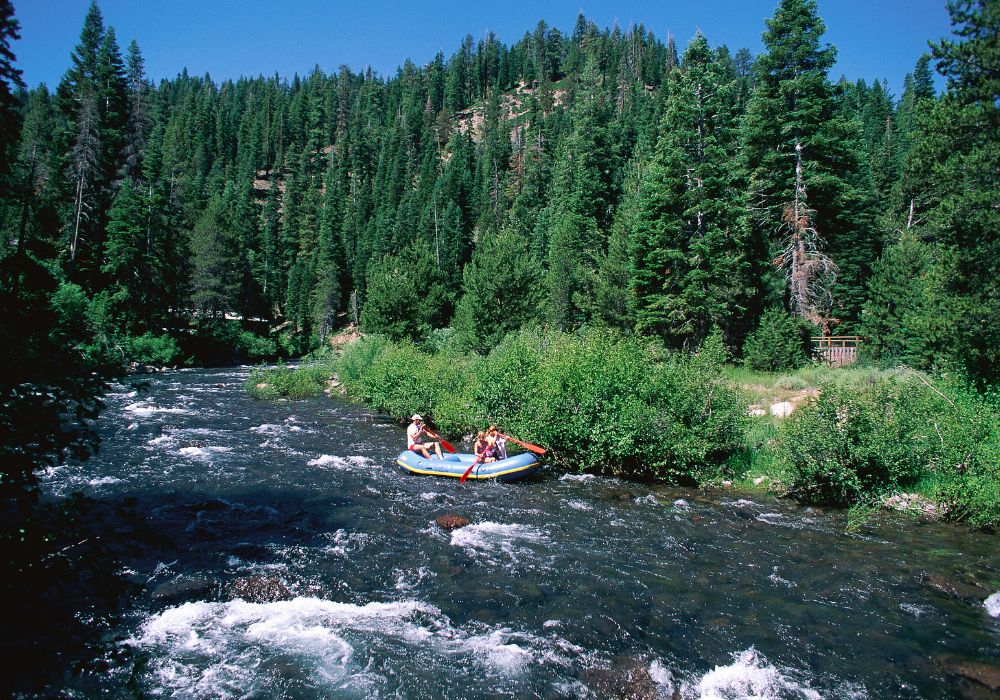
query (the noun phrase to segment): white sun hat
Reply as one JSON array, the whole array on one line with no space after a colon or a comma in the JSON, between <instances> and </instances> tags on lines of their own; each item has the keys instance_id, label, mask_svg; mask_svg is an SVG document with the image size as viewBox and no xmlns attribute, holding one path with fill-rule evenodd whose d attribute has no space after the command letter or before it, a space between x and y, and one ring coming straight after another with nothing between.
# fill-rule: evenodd
<instances>
[{"instance_id":1,"label":"white sun hat","mask_svg":"<svg viewBox=\"0 0 1000 700\"><path fill-rule=\"evenodd\" d=\"M418 414L414 414L411 416L411 420L422 420L422 416L421 416Z\"/></svg>"}]
</instances>

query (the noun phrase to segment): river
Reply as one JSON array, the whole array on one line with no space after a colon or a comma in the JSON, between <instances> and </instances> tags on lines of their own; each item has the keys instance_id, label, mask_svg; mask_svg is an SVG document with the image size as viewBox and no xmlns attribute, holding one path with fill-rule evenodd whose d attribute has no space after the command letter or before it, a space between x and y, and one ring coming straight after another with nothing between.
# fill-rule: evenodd
<instances>
[{"instance_id":1,"label":"river","mask_svg":"<svg viewBox=\"0 0 1000 700\"><path fill-rule=\"evenodd\" d=\"M393 461L404 443L404 426L343 400L324 398L285 402L252 401L241 389L249 369L175 371L114 386L98 426L104 443L97 458L48 470L42 480L50 500L80 491L109 512L129 509L143 531L120 531L115 575L127 583L125 602L112 609L80 600L78 623L102 631L91 661L68 675L58 690L68 696L219 698L557 698L602 697L720 698L974 698L987 687L952 674L954 664L1000 660L1000 595L985 603L945 594L927 582L943 580L996 592L1000 574L1000 538L954 526L883 515L849 534L844 513L806 508L764 494L677 489L567 473L549 466L528 480L506 484L449 480L404 474ZM434 523L442 513L466 516L472 524L447 533Z\"/></svg>"}]
</instances>

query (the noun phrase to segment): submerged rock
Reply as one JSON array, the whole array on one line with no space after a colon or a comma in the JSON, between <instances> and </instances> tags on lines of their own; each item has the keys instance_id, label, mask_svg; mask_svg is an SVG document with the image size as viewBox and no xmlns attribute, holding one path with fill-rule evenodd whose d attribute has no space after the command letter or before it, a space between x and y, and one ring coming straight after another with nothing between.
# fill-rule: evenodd
<instances>
[{"instance_id":1,"label":"submerged rock","mask_svg":"<svg viewBox=\"0 0 1000 700\"><path fill-rule=\"evenodd\" d=\"M251 576L238 579L230 583L227 588L227 592L231 598L239 598L249 602L258 603L272 602L282 600L287 600L293 597L292 593L280 578L273 576Z\"/></svg>"},{"instance_id":2,"label":"submerged rock","mask_svg":"<svg viewBox=\"0 0 1000 700\"><path fill-rule=\"evenodd\" d=\"M437 517L435 521L438 526L447 531L449 531L463 527L470 524L469 519L462 516L451 514L445 514Z\"/></svg>"},{"instance_id":3,"label":"submerged rock","mask_svg":"<svg viewBox=\"0 0 1000 700\"><path fill-rule=\"evenodd\" d=\"M923 576L923 581L927 587L939 593L968 602L981 603L986 600L990 592L978 586L950 580L936 574L927 574Z\"/></svg>"},{"instance_id":4,"label":"submerged rock","mask_svg":"<svg viewBox=\"0 0 1000 700\"><path fill-rule=\"evenodd\" d=\"M948 656L941 656L934 659L943 670L952 675L957 676L973 683L972 687L978 690L989 689L992 693L986 694L981 692L971 695L971 697L1000 697L997 693L1000 693L1000 666Z\"/></svg>"},{"instance_id":5,"label":"submerged rock","mask_svg":"<svg viewBox=\"0 0 1000 700\"><path fill-rule=\"evenodd\" d=\"M654 700L660 697L660 689L650 672L648 664L634 657L615 657L610 668L591 668L583 670L579 677L595 697L625 700ZM674 698L678 697L675 691Z\"/></svg>"},{"instance_id":6,"label":"submerged rock","mask_svg":"<svg viewBox=\"0 0 1000 700\"><path fill-rule=\"evenodd\" d=\"M216 587L216 581L210 578L191 576L179 576L171 580L157 585L150 590L150 595L153 599L171 602L177 602L194 599L199 599L209 597Z\"/></svg>"}]
</instances>

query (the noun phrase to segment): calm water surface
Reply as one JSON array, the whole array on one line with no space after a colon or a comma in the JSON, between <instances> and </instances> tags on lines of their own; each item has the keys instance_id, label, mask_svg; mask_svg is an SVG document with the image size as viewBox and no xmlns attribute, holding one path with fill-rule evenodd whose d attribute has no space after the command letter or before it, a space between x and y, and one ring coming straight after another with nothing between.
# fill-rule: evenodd
<instances>
[{"instance_id":1,"label":"calm water surface","mask_svg":"<svg viewBox=\"0 0 1000 700\"><path fill-rule=\"evenodd\" d=\"M1000 578L998 536L888 517L847 535L843 514L806 509L764 495L679 490L572 474L548 467L530 480L510 484L466 483L404 474L393 462L404 442L404 426L345 401L321 399L277 403L252 401L241 389L248 369L175 372L115 387L100 425L104 443L98 458L49 471L44 486L54 498L79 491L111 506L134 508L150 534L123 559L119 573L137 588L125 610L84 609L81 620L111 628L96 653L106 671L63 689L67 694L196 698L426 698L602 698L617 692L667 698L959 698L969 687L945 672L941 657L997 663L1000 658L1000 621L986 604L943 596L924 583L928 575L978 584L996 592ZM236 594L249 582L287 589L276 602L247 602ZM447 534L433 523L442 514L466 515L473 523Z\"/></svg>"}]
</instances>

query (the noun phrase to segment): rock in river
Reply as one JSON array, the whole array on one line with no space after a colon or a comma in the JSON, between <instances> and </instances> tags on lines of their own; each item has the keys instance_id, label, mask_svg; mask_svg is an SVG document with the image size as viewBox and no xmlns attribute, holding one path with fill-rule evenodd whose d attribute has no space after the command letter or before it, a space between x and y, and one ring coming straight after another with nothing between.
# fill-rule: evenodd
<instances>
[{"instance_id":1,"label":"rock in river","mask_svg":"<svg viewBox=\"0 0 1000 700\"><path fill-rule=\"evenodd\" d=\"M470 520L462 516L451 514L447 514L436 517L436 524L447 532L470 524Z\"/></svg>"}]
</instances>

